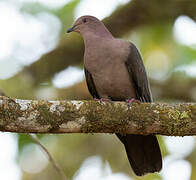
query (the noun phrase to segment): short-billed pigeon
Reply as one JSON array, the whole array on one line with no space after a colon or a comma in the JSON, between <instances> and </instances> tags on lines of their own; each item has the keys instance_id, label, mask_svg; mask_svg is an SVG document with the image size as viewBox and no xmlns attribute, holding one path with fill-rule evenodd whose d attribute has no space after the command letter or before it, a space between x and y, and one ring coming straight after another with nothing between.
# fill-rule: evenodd
<instances>
[{"instance_id":1,"label":"short-billed pigeon","mask_svg":"<svg viewBox=\"0 0 196 180\"><path fill-rule=\"evenodd\" d=\"M76 20L72 28L67 30L68 33L73 31L81 34L84 40L85 47L84 62L84 67L86 79L89 91L94 98L99 99L109 99L113 101L125 101L135 99L144 102L152 102L152 97L144 65L140 53L134 44L127 41L115 38L112 35L104 25L104 24L95 17L91 16L82 16ZM158 141L154 135L149 135L145 136L141 135L134 135L128 134L124 135L116 134L125 147L128 158L133 170L137 176L141 176L145 174L160 171L162 167L162 159Z\"/></svg>"}]
</instances>

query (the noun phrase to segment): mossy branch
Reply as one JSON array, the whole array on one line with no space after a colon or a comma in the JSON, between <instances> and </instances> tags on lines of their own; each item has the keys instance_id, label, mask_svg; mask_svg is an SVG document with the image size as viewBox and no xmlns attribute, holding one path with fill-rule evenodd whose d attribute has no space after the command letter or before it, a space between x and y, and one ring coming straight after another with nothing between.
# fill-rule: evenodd
<instances>
[{"instance_id":1,"label":"mossy branch","mask_svg":"<svg viewBox=\"0 0 196 180\"><path fill-rule=\"evenodd\" d=\"M155 134L179 136L192 135L196 135L196 103L165 104L159 103L140 103L142 104L133 103L129 109L125 102L107 102L101 103L97 101L55 101L33 100L26 100L12 99L5 97L0 97L0 131L16 132L21 133L106 133L139 134L145 135L150 134Z\"/></svg>"}]
</instances>

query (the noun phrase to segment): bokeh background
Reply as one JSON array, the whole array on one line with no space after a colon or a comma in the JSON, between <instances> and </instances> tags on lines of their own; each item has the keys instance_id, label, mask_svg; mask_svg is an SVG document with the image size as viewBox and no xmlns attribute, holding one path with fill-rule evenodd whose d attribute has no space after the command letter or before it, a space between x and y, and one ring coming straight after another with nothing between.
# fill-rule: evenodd
<instances>
[{"instance_id":1,"label":"bokeh background","mask_svg":"<svg viewBox=\"0 0 196 180\"><path fill-rule=\"evenodd\" d=\"M9 97L25 99L90 99L84 79L83 64L83 54L84 48L82 39L77 33L65 34L66 29L70 27L75 19L82 15L94 15L103 21L115 37L122 38L134 42L141 52L150 80L154 101L173 103L178 102L196 102L196 4L195 0L100 0L0 0L0 87ZM158 174L152 174L139 178L132 173L122 145L114 135L100 134L65 134L63 135L39 135L40 140L48 149L70 179L77 180L130 180L135 179L150 180L154 179L175 180L183 180L196 179L196 160L195 137L158 137L164 159L163 170ZM0 180L55 180L61 179L49 162L45 154L31 140L26 134L0 133Z\"/></svg>"}]
</instances>

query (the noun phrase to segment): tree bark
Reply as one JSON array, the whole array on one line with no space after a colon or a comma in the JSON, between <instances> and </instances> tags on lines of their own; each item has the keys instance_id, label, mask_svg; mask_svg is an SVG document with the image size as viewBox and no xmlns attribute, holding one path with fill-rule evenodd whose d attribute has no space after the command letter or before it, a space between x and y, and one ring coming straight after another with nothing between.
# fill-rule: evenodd
<instances>
[{"instance_id":1,"label":"tree bark","mask_svg":"<svg viewBox=\"0 0 196 180\"><path fill-rule=\"evenodd\" d=\"M176 136L196 135L196 103L167 104L155 103L133 103L129 109L125 102L106 102L102 103L98 101L60 101L26 100L12 99L5 97L0 97L0 131L24 133L110 133L133 134L142 134L140 135L156 134Z\"/></svg>"}]
</instances>

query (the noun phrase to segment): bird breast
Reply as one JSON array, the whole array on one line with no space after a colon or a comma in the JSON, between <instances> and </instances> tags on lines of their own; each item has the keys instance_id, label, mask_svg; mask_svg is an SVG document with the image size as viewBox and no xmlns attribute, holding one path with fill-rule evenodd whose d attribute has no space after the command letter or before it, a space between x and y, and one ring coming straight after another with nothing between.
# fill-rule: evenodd
<instances>
[{"instance_id":1,"label":"bird breast","mask_svg":"<svg viewBox=\"0 0 196 180\"><path fill-rule=\"evenodd\" d=\"M111 48L111 46L107 46L107 43L102 46L97 46L96 48L88 49L88 52L85 51L85 57L84 62L85 68L89 71L93 78L93 80L95 84L96 89L100 97L104 98L108 98L111 97L112 99L119 100L124 100L126 99L135 97L135 93L133 88L132 85L130 76L125 65L126 58L128 57L128 51L126 56L124 49L115 47L117 48Z\"/></svg>"}]
</instances>

